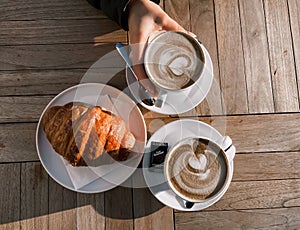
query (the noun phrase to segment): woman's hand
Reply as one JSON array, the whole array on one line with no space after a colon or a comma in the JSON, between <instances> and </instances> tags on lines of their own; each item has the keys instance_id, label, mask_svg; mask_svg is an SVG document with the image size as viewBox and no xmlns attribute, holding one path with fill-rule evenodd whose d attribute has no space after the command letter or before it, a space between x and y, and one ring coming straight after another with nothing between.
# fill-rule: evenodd
<instances>
[{"instance_id":1,"label":"woman's hand","mask_svg":"<svg viewBox=\"0 0 300 230\"><path fill-rule=\"evenodd\" d=\"M134 71L139 79L143 85L152 95L156 96L157 92L155 88L148 78L145 72L143 64L144 53L149 36L155 33L162 31L174 30L189 33L175 21L166 14L161 7L154 3L148 0L132 0L129 4L129 15L128 19L129 33L129 41L131 48L130 58L133 64Z\"/></svg>"}]
</instances>

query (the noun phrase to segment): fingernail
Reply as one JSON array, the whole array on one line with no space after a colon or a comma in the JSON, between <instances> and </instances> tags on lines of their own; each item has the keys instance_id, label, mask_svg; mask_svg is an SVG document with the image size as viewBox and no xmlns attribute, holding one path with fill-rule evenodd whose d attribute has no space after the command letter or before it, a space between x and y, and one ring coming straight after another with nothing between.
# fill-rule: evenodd
<instances>
[{"instance_id":1,"label":"fingernail","mask_svg":"<svg viewBox=\"0 0 300 230\"><path fill-rule=\"evenodd\" d=\"M192 32L189 31L188 34L193 37L196 38L197 38L197 35Z\"/></svg>"}]
</instances>

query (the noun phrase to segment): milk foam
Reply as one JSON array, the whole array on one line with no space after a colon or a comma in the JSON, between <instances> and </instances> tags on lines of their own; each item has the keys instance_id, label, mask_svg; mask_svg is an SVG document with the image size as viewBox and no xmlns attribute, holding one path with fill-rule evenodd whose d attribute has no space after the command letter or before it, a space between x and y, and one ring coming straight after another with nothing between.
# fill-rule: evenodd
<instances>
[{"instance_id":1,"label":"milk foam","mask_svg":"<svg viewBox=\"0 0 300 230\"><path fill-rule=\"evenodd\" d=\"M189 162L188 162L191 167L195 169L202 170L204 170L206 166L207 162L207 160L204 154L200 154L199 158L198 158L195 156L193 156L189 158Z\"/></svg>"},{"instance_id":2,"label":"milk foam","mask_svg":"<svg viewBox=\"0 0 300 230\"><path fill-rule=\"evenodd\" d=\"M220 163L218 159L218 154L210 149L201 149L200 153L194 151L199 151L199 148L195 148L191 145L187 144L182 146L175 150L169 163L169 173L171 177L171 181L173 185L176 189L180 193L184 195L193 199L203 199L212 194L218 185L221 175L222 168Z\"/></svg>"},{"instance_id":3,"label":"milk foam","mask_svg":"<svg viewBox=\"0 0 300 230\"><path fill-rule=\"evenodd\" d=\"M195 42L193 43L181 34L173 32L172 34L159 36L154 42L154 44L150 44L147 49L145 57L146 64L146 71L150 78L152 80L161 87L172 90L182 89L193 83L201 74L202 63L201 58L199 54L199 47L195 46Z\"/></svg>"}]
</instances>

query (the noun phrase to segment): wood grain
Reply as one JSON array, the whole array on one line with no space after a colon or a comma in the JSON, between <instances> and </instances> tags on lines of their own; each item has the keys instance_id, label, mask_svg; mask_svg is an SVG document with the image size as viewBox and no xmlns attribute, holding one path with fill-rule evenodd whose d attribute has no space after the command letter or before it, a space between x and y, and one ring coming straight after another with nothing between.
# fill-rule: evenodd
<instances>
[{"instance_id":1,"label":"wood grain","mask_svg":"<svg viewBox=\"0 0 300 230\"><path fill-rule=\"evenodd\" d=\"M21 124L0 124L0 162L11 162L34 161L38 161L38 156L36 152L35 141L35 136L36 124L32 123L28 123L24 124L20 123Z\"/></svg>"},{"instance_id":2,"label":"wood grain","mask_svg":"<svg viewBox=\"0 0 300 230\"><path fill-rule=\"evenodd\" d=\"M217 202L211 206L206 209L208 211L235 210L233 211L240 210L265 209L278 208L299 207L300 202L299 195L300 179L295 179L291 180L277 180L255 181L233 182L231 183L229 188L221 199ZM183 212L181 211L175 211L178 212Z\"/></svg>"},{"instance_id":3,"label":"wood grain","mask_svg":"<svg viewBox=\"0 0 300 230\"><path fill-rule=\"evenodd\" d=\"M103 44L98 46L94 46L94 44L65 44L43 45L31 45L9 46L0 46L0 70L13 70L36 69L57 69L88 68L95 62L103 56L107 54L112 51L116 53L115 57L119 57L118 56L115 50L115 42L111 40L111 43ZM115 67L115 64L120 67L120 63L115 61L111 63L106 67Z\"/></svg>"},{"instance_id":4,"label":"wood grain","mask_svg":"<svg viewBox=\"0 0 300 230\"><path fill-rule=\"evenodd\" d=\"M10 97L28 95L32 96L41 95L55 95L72 86L82 83L90 83L88 82L108 84L122 90L128 87L127 85L123 69L123 67L105 68L98 69L97 67L89 69L79 69L57 70L32 70L10 71L0 71L0 96L12 96Z\"/></svg>"},{"instance_id":5,"label":"wood grain","mask_svg":"<svg viewBox=\"0 0 300 230\"><path fill-rule=\"evenodd\" d=\"M293 43L294 52L295 64L297 73L298 85L298 90L300 89L299 85L300 79L300 28L300 6L299 1L295 0L288 0L289 11L291 27Z\"/></svg>"},{"instance_id":6,"label":"wood grain","mask_svg":"<svg viewBox=\"0 0 300 230\"><path fill-rule=\"evenodd\" d=\"M234 143L236 147L238 152L258 152L281 151L299 151L300 147L300 141L298 135L300 126L296 125L299 123L300 115L298 114L282 114L278 115L274 114L268 115L254 116L228 117L226 125L226 134L232 137Z\"/></svg>"},{"instance_id":7,"label":"wood grain","mask_svg":"<svg viewBox=\"0 0 300 230\"><path fill-rule=\"evenodd\" d=\"M49 229L61 230L68 229L76 229L76 193L65 188L60 185L51 178L49 178Z\"/></svg>"},{"instance_id":8,"label":"wood grain","mask_svg":"<svg viewBox=\"0 0 300 230\"><path fill-rule=\"evenodd\" d=\"M169 0L164 2L165 12L180 25L185 29L189 31L190 29L190 8L189 1L183 1Z\"/></svg>"},{"instance_id":9,"label":"wood grain","mask_svg":"<svg viewBox=\"0 0 300 230\"><path fill-rule=\"evenodd\" d=\"M299 217L300 207L296 207L294 208L282 208L270 209L248 210L219 211L210 212L206 211L198 212L175 213L176 224L176 229L181 230L190 230L195 229L195 226L201 226L201 229L216 230L228 229L232 230L249 229L268 229L272 230L279 229L297 229L300 225L300 215Z\"/></svg>"},{"instance_id":10,"label":"wood grain","mask_svg":"<svg viewBox=\"0 0 300 230\"><path fill-rule=\"evenodd\" d=\"M173 210L159 202L153 195L148 188L134 188L133 191L134 218L134 225L135 229L154 229L152 230L158 229L163 225L165 230L173 229Z\"/></svg>"},{"instance_id":11,"label":"wood grain","mask_svg":"<svg viewBox=\"0 0 300 230\"><path fill-rule=\"evenodd\" d=\"M19 212L21 204L20 203L20 191L21 187L20 182L20 164L0 164L0 211L1 209L0 216L0 228L4 230L12 230L20 228L20 212Z\"/></svg>"},{"instance_id":12,"label":"wood grain","mask_svg":"<svg viewBox=\"0 0 300 230\"><path fill-rule=\"evenodd\" d=\"M214 5L213 0L204 0L200 1L196 0L189 1L190 7L190 26L192 33L196 34L207 50L210 55L213 65L213 71L214 79L210 90L207 96L204 100L200 105L196 107L196 113L199 115L222 115L223 113L222 98L221 93L219 71L219 67L217 46L216 33L215 20Z\"/></svg>"},{"instance_id":13,"label":"wood grain","mask_svg":"<svg viewBox=\"0 0 300 230\"><path fill-rule=\"evenodd\" d=\"M48 228L48 176L46 172L40 163L21 163L21 199L20 218L22 219L21 224L21 229L44 229Z\"/></svg>"},{"instance_id":14,"label":"wood grain","mask_svg":"<svg viewBox=\"0 0 300 230\"><path fill-rule=\"evenodd\" d=\"M76 223L77 223L76 229L82 230L87 229L98 229L100 230L105 229L104 203L104 193L92 194L85 194L77 193L77 206L76 211L77 215L77 219Z\"/></svg>"},{"instance_id":15,"label":"wood grain","mask_svg":"<svg viewBox=\"0 0 300 230\"><path fill-rule=\"evenodd\" d=\"M28 122L37 121L42 113L46 105L50 102L53 97L53 96L30 96L26 97L0 97L0 122Z\"/></svg>"},{"instance_id":16,"label":"wood grain","mask_svg":"<svg viewBox=\"0 0 300 230\"><path fill-rule=\"evenodd\" d=\"M265 8L267 31L269 43L269 48L273 88L273 92L276 112L292 112L299 111L299 106L297 86L296 77L291 34L289 16L287 4L286 0L265 0Z\"/></svg>"},{"instance_id":17,"label":"wood grain","mask_svg":"<svg viewBox=\"0 0 300 230\"><path fill-rule=\"evenodd\" d=\"M133 221L133 213L132 192L132 188L131 188L119 186L109 191L105 192L105 217L106 215L105 224L105 229L117 229L130 230L134 228Z\"/></svg>"},{"instance_id":18,"label":"wood grain","mask_svg":"<svg viewBox=\"0 0 300 230\"><path fill-rule=\"evenodd\" d=\"M121 29L118 25L108 18L103 19L79 20L60 20L59 23L55 20L13 21L0 21L0 45L15 45L38 44L50 44L73 43L97 43L97 44L114 42L127 42L127 37L126 32Z\"/></svg>"},{"instance_id":19,"label":"wood grain","mask_svg":"<svg viewBox=\"0 0 300 230\"><path fill-rule=\"evenodd\" d=\"M240 182L232 182L228 190L222 198L216 203L212 206L206 210L238 210L272 208L297 207L299 206L300 184L300 179L292 179L290 180L250 181Z\"/></svg>"},{"instance_id":20,"label":"wood grain","mask_svg":"<svg viewBox=\"0 0 300 230\"><path fill-rule=\"evenodd\" d=\"M290 115L286 114L278 115L272 114L274 115L259 116L233 117L227 118L226 128L227 134L232 138L234 142L238 152L257 152L280 151L298 151L300 148L298 134L300 126L297 125L300 118L299 114L292 114Z\"/></svg>"},{"instance_id":21,"label":"wood grain","mask_svg":"<svg viewBox=\"0 0 300 230\"><path fill-rule=\"evenodd\" d=\"M0 95L3 96L11 96L34 95L47 95L51 94L53 95L57 94L65 89L70 87L79 83L87 70L83 69L74 69L70 70L36 70L14 71L0 71L0 84L1 88Z\"/></svg>"},{"instance_id":22,"label":"wood grain","mask_svg":"<svg viewBox=\"0 0 300 230\"><path fill-rule=\"evenodd\" d=\"M240 0L240 11L243 47L245 63L247 86L249 113L265 113L274 112L274 104L272 90L272 85L270 73L270 66L268 50L268 41L266 31L264 11L262 0L249 1L245 0Z\"/></svg>"},{"instance_id":23,"label":"wood grain","mask_svg":"<svg viewBox=\"0 0 300 230\"><path fill-rule=\"evenodd\" d=\"M25 5L23 1L18 0L16 1L8 1L0 3L0 20L26 20L49 19L70 19L93 18L101 18L105 17L103 13L91 6L87 1L75 0L60 1L58 0L49 1L43 0L39 1L33 0L26 1Z\"/></svg>"},{"instance_id":24,"label":"wood grain","mask_svg":"<svg viewBox=\"0 0 300 230\"><path fill-rule=\"evenodd\" d=\"M219 62L221 85L222 92L224 100L224 109L226 114L241 114L248 113L248 104L245 75L244 59L241 35L241 27L239 15L238 2L237 0L215 0L215 6L216 24L218 47Z\"/></svg>"},{"instance_id":25,"label":"wood grain","mask_svg":"<svg viewBox=\"0 0 300 230\"><path fill-rule=\"evenodd\" d=\"M270 153L263 153L241 154L236 154L234 161L234 174L233 181L244 181L261 179L266 180L294 179L299 178L300 172L300 152L274 152Z\"/></svg>"}]
</instances>

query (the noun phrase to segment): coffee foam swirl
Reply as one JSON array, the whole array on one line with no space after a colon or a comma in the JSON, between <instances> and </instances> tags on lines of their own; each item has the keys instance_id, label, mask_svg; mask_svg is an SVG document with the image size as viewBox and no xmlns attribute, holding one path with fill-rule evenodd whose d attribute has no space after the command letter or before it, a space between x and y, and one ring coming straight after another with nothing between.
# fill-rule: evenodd
<instances>
[{"instance_id":1,"label":"coffee foam swirl","mask_svg":"<svg viewBox=\"0 0 300 230\"><path fill-rule=\"evenodd\" d=\"M218 185L220 181L222 168L218 158L218 154L209 148L203 149L196 148L188 144L184 144L176 149L172 157L169 162L169 173L171 180L172 184L178 192L188 198L197 200L204 199L209 196L214 192Z\"/></svg>"},{"instance_id":2,"label":"coffee foam swirl","mask_svg":"<svg viewBox=\"0 0 300 230\"><path fill-rule=\"evenodd\" d=\"M181 34L173 32L174 33L168 34L168 33L160 35L152 42L149 45L146 52L145 64L147 73L152 80L158 85L164 88L172 90L176 90L184 88L194 83L201 74L201 70L203 66L203 62L201 59L201 55L199 50L199 46L197 46L195 40L193 42Z\"/></svg>"}]
</instances>

